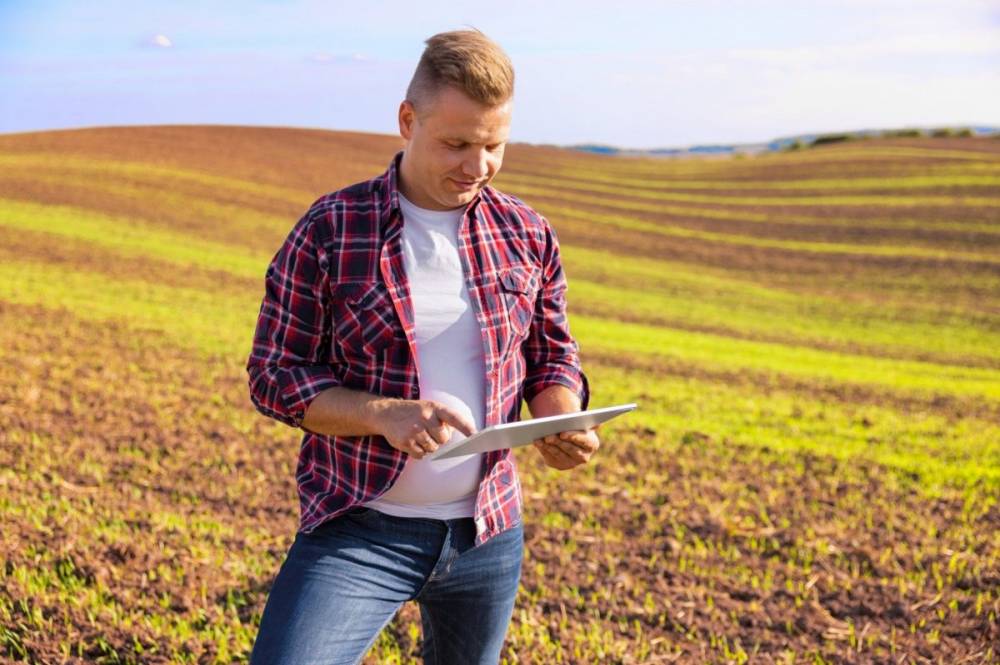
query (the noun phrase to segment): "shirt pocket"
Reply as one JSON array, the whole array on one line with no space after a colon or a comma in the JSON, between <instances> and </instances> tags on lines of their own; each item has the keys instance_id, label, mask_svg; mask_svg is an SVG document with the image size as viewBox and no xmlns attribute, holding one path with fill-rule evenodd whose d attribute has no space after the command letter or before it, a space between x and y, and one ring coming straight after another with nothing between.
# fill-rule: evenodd
<instances>
[{"instance_id":1,"label":"shirt pocket","mask_svg":"<svg viewBox=\"0 0 1000 665\"><path fill-rule=\"evenodd\" d=\"M388 289L381 281L341 283L333 284L331 304L333 322L334 342L346 357L369 357L376 356L398 339L406 340L397 316Z\"/></svg>"},{"instance_id":2,"label":"shirt pocket","mask_svg":"<svg viewBox=\"0 0 1000 665\"><path fill-rule=\"evenodd\" d=\"M518 344L526 338L529 332L533 321L535 309L535 303L538 291L536 274L526 266L513 265L502 269L498 276L498 283L500 294L500 300L503 305L513 344Z\"/></svg>"}]
</instances>

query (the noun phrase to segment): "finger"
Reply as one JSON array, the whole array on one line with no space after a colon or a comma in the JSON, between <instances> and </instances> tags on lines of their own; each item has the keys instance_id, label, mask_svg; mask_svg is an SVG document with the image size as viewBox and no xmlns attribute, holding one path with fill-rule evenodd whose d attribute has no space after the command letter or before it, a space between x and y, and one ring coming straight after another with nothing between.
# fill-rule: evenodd
<instances>
[{"instance_id":1,"label":"finger","mask_svg":"<svg viewBox=\"0 0 1000 665\"><path fill-rule=\"evenodd\" d=\"M584 462L589 459L589 453L578 445L571 442L560 440L556 445L566 456L575 461Z\"/></svg>"},{"instance_id":2,"label":"finger","mask_svg":"<svg viewBox=\"0 0 1000 665\"><path fill-rule=\"evenodd\" d=\"M573 444L557 439L554 443L546 444L546 448L558 455L567 459L575 461L579 459L581 461L585 461L585 459L580 458L580 449Z\"/></svg>"},{"instance_id":3,"label":"finger","mask_svg":"<svg viewBox=\"0 0 1000 665\"><path fill-rule=\"evenodd\" d=\"M533 440L533 444L535 448L544 454L551 448L552 444L546 442L544 438Z\"/></svg>"},{"instance_id":4,"label":"finger","mask_svg":"<svg viewBox=\"0 0 1000 665\"><path fill-rule=\"evenodd\" d=\"M537 439L535 442L535 446L545 459L545 461L551 464L558 460L562 460L562 451L557 448L553 451L553 445L545 442L545 439Z\"/></svg>"},{"instance_id":5,"label":"finger","mask_svg":"<svg viewBox=\"0 0 1000 665\"><path fill-rule=\"evenodd\" d=\"M468 437L475 433L475 424L463 415L445 406L441 406L436 409L436 413L439 419L456 428Z\"/></svg>"},{"instance_id":6,"label":"finger","mask_svg":"<svg viewBox=\"0 0 1000 665\"><path fill-rule=\"evenodd\" d=\"M594 434L593 436L588 433L579 432L563 433L568 435L563 440L573 444L588 453L596 452L599 446L599 440Z\"/></svg>"},{"instance_id":7,"label":"finger","mask_svg":"<svg viewBox=\"0 0 1000 665\"><path fill-rule=\"evenodd\" d=\"M589 448L584 438L573 434L571 437L562 437L559 444L568 444L578 450L583 450L589 452Z\"/></svg>"},{"instance_id":8,"label":"finger","mask_svg":"<svg viewBox=\"0 0 1000 665\"><path fill-rule=\"evenodd\" d=\"M562 450L553 444L542 443L536 446L546 462L549 466L560 467L566 466L570 461Z\"/></svg>"},{"instance_id":9,"label":"finger","mask_svg":"<svg viewBox=\"0 0 1000 665\"><path fill-rule=\"evenodd\" d=\"M439 446L437 444L428 432L424 431L417 435L417 442L421 449L427 453L432 452Z\"/></svg>"},{"instance_id":10,"label":"finger","mask_svg":"<svg viewBox=\"0 0 1000 665\"><path fill-rule=\"evenodd\" d=\"M451 438L451 427L439 420L439 424L435 426L433 425L426 428L427 433L433 441L439 444L444 444Z\"/></svg>"}]
</instances>

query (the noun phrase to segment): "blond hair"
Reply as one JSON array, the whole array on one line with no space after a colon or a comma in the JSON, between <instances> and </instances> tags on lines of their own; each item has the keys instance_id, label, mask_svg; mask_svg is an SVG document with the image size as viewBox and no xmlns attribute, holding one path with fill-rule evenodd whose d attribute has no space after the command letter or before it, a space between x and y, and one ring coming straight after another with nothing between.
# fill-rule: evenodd
<instances>
[{"instance_id":1,"label":"blond hair","mask_svg":"<svg viewBox=\"0 0 1000 665\"><path fill-rule=\"evenodd\" d=\"M474 28L436 34L425 41L426 47L419 61L406 93L406 99L423 115L432 103L435 96L445 86L453 86L474 100L488 106L498 106L513 97L514 73L511 61L502 49L482 32Z\"/></svg>"}]
</instances>

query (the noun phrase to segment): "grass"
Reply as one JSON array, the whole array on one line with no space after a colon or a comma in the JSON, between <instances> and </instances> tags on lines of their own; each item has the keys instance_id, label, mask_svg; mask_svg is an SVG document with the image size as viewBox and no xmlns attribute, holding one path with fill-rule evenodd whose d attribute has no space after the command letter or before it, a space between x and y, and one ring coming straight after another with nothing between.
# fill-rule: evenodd
<instances>
[{"instance_id":1,"label":"grass","mask_svg":"<svg viewBox=\"0 0 1000 665\"><path fill-rule=\"evenodd\" d=\"M524 492L526 549L521 589L502 658L505 663L648 662L999 662L1000 476L1000 375L995 194L1000 153L977 139L896 140L737 160L613 160L513 145L510 151L512 193L531 195L560 232L572 325L592 388L592 406L636 401L639 410L602 428L602 450L590 463L568 473L546 468L529 449L516 452ZM0 139L0 330L0 496L7 527L0 534L0 655L30 662L245 662L269 587L297 525L294 471L301 433L259 415L249 402L244 369L268 263L285 233L318 193L298 179L294 150L255 172L240 155L274 155L300 135L201 128L158 130L120 128L121 141L94 130ZM408 603L375 643L366 662L415 663L421 640L416 606ZM362 163L387 163L392 151L374 141L368 153L355 135L308 134L336 175L339 154L364 154ZM837 239L803 240L795 230L843 229ZM922 193L962 187L979 188L973 196ZM601 196L582 196L551 175L565 178Z\"/></svg>"}]
</instances>

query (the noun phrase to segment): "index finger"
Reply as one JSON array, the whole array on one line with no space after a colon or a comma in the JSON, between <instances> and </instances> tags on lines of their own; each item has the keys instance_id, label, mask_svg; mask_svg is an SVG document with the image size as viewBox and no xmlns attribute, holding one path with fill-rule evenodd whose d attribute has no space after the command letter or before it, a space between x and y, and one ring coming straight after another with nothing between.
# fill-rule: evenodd
<instances>
[{"instance_id":1,"label":"index finger","mask_svg":"<svg viewBox=\"0 0 1000 665\"><path fill-rule=\"evenodd\" d=\"M437 407L437 415L442 421L452 425L462 432L467 436L471 436L475 431L475 424L462 415L445 406Z\"/></svg>"}]
</instances>

